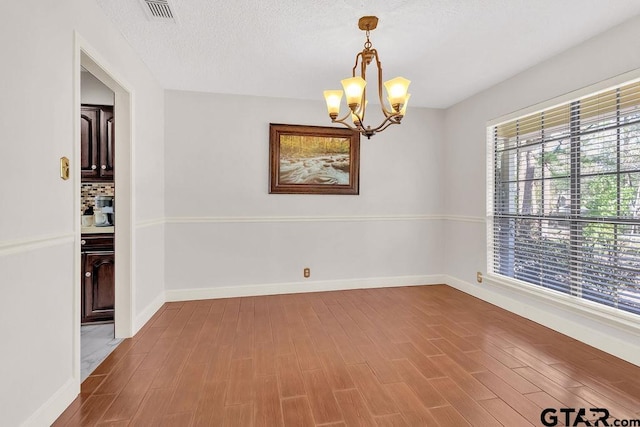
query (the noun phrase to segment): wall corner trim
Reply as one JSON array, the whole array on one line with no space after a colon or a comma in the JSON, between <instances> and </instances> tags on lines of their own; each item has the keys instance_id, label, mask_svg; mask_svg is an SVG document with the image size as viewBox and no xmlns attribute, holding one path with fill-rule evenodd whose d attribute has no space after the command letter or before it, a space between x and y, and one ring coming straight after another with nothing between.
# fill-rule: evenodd
<instances>
[{"instance_id":1,"label":"wall corner trim","mask_svg":"<svg viewBox=\"0 0 640 427\"><path fill-rule=\"evenodd\" d=\"M46 425L52 425L53 423L75 399L80 393L80 383L79 378L70 378L39 408L21 425L24 427L38 427Z\"/></svg>"},{"instance_id":2,"label":"wall corner trim","mask_svg":"<svg viewBox=\"0 0 640 427\"><path fill-rule=\"evenodd\" d=\"M165 291L163 291L136 316L133 327L133 335L137 334L142 328L162 306L166 301Z\"/></svg>"}]
</instances>

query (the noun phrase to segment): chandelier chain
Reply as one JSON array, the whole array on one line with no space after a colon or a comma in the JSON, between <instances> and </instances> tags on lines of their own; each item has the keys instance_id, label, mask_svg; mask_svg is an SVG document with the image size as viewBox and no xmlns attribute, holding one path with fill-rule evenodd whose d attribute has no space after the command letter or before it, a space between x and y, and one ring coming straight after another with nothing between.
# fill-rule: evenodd
<instances>
[{"instance_id":1,"label":"chandelier chain","mask_svg":"<svg viewBox=\"0 0 640 427\"><path fill-rule=\"evenodd\" d=\"M366 30L366 42L364 43L364 47L367 51L368 50L372 47L372 43L371 43L369 38L370 34L370 31L368 30Z\"/></svg>"}]
</instances>

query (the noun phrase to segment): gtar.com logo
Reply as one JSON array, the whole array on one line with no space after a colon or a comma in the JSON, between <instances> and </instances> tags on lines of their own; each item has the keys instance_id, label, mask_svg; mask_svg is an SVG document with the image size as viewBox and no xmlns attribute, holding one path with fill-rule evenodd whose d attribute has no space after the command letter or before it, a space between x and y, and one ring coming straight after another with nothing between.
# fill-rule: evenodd
<instances>
[{"instance_id":1,"label":"gtar.com logo","mask_svg":"<svg viewBox=\"0 0 640 427\"><path fill-rule=\"evenodd\" d=\"M561 408L557 409L553 408L546 408L541 413L540 419L543 425L549 427L557 426L560 421L566 426L611 426L608 422L610 415L608 410L603 408L592 408L588 409L584 408ZM593 420L594 417L598 419Z\"/></svg>"},{"instance_id":2,"label":"gtar.com logo","mask_svg":"<svg viewBox=\"0 0 640 427\"><path fill-rule=\"evenodd\" d=\"M611 419L609 410L602 408L547 408L542 410L540 416L540 420L543 425L547 427L553 427L561 423L567 426L590 426L597 427L601 426L626 427L640 427L640 419Z\"/></svg>"}]
</instances>

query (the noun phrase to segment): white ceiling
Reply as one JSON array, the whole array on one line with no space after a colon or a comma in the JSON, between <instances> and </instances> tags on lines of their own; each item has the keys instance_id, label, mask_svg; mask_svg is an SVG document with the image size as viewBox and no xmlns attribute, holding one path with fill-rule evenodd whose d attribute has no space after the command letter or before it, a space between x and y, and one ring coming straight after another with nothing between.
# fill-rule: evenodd
<instances>
[{"instance_id":1,"label":"white ceiling","mask_svg":"<svg viewBox=\"0 0 640 427\"><path fill-rule=\"evenodd\" d=\"M640 0L230 0L172 0L173 10L178 19L176 23L161 23L148 20L139 0L96 0L164 87L168 89L321 100L323 89L340 89L339 79L350 76L356 53L362 49L365 38L357 26L358 17L375 14L380 20L377 29L371 33L371 41L378 50L383 67L385 80L398 75L411 79L411 105L442 108L450 106L640 13Z\"/></svg>"}]
</instances>

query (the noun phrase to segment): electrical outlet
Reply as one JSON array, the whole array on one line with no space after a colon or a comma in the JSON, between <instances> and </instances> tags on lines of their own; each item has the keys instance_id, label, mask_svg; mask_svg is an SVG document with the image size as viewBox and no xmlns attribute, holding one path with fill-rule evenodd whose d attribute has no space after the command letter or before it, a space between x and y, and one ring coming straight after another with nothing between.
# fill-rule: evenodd
<instances>
[{"instance_id":1,"label":"electrical outlet","mask_svg":"<svg viewBox=\"0 0 640 427\"><path fill-rule=\"evenodd\" d=\"M303 273L304 278L309 278L310 276L310 268L304 268Z\"/></svg>"},{"instance_id":2,"label":"electrical outlet","mask_svg":"<svg viewBox=\"0 0 640 427\"><path fill-rule=\"evenodd\" d=\"M477 272L476 279L478 283L482 283L483 279L483 276L481 272Z\"/></svg>"}]
</instances>

